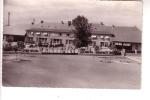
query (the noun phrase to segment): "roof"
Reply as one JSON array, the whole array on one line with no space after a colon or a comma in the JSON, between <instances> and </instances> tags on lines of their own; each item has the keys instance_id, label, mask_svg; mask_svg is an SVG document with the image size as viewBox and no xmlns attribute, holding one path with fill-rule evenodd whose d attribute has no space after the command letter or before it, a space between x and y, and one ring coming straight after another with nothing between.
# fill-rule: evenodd
<instances>
[{"instance_id":1,"label":"roof","mask_svg":"<svg viewBox=\"0 0 150 100\"><path fill-rule=\"evenodd\" d=\"M3 29L3 34L17 35L25 35L26 31L24 30L30 27L29 25L11 25L9 26L4 26Z\"/></svg>"},{"instance_id":2,"label":"roof","mask_svg":"<svg viewBox=\"0 0 150 100\"><path fill-rule=\"evenodd\" d=\"M30 25L32 26L28 29L26 30L40 31L49 31L62 32L70 32L74 27L72 25L70 26L69 27L67 23L62 24L60 23L42 23L44 24L40 24Z\"/></svg>"},{"instance_id":3,"label":"roof","mask_svg":"<svg viewBox=\"0 0 150 100\"><path fill-rule=\"evenodd\" d=\"M4 34L4 36L13 36L20 37L24 37L24 35L14 34Z\"/></svg>"},{"instance_id":4,"label":"roof","mask_svg":"<svg viewBox=\"0 0 150 100\"><path fill-rule=\"evenodd\" d=\"M141 43L142 39L142 32L136 27L123 27L117 26L119 27L115 27L112 31L115 36L116 37L112 40L114 41L129 42Z\"/></svg>"},{"instance_id":5,"label":"roof","mask_svg":"<svg viewBox=\"0 0 150 100\"><path fill-rule=\"evenodd\" d=\"M141 39L142 33L137 27L118 26L111 27L113 26L108 26L97 24L92 23L92 33L95 34L113 34L116 36L113 39L113 41L131 42L141 43ZM71 32L72 28L73 30L74 28L72 25L70 26L69 27L67 23L62 24L60 23L46 23L44 22L43 24L27 25L12 26L8 26L4 27L4 29L3 33L6 34L16 34L25 35L26 31L25 33L26 30L39 31L45 31L58 32L62 32L67 33Z\"/></svg>"},{"instance_id":6,"label":"roof","mask_svg":"<svg viewBox=\"0 0 150 100\"><path fill-rule=\"evenodd\" d=\"M134 26L134 27L121 26L117 26L111 27L113 26L107 26L103 25L103 26L99 24L92 23L92 33L95 34L112 34L116 36L113 39L113 41L129 42L132 42L141 43L141 39L142 35L141 33L142 33L138 28ZM46 31L62 32L69 32L73 29L75 28L71 25L70 28L67 23L62 24L60 23L46 23L42 25L41 24L39 25L34 25L29 29L31 30Z\"/></svg>"},{"instance_id":7,"label":"roof","mask_svg":"<svg viewBox=\"0 0 150 100\"><path fill-rule=\"evenodd\" d=\"M62 24L60 23L43 23L45 24L41 24L31 25L32 26L28 29L26 30L30 31L28 30L37 31L51 31L54 32L52 31L57 32L73 32L71 31L75 28L74 27L73 25L69 26L68 25L67 23ZM110 29L111 26L104 27L99 24L92 24L92 33L95 34L112 34L110 30L111 28Z\"/></svg>"}]
</instances>

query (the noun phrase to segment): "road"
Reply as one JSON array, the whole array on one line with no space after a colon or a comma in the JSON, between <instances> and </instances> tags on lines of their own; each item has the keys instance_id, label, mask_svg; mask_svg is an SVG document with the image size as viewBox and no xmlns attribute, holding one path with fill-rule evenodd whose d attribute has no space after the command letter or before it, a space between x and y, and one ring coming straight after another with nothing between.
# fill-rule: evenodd
<instances>
[{"instance_id":1,"label":"road","mask_svg":"<svg viewBox=\"0 0 150 100\"><path fill-rule=\"evenodd\" d=\"M70 55L46 55L32 56L26 55L19 57L20 61L19 60L15 60L14 61L15 57L14 55L3 57L3 84L4 86L21 87L42 87L63 88L86 88L117 89L139 89L140 87L141 75L141 65L126 58L116 57L102 57L92 56Z\"/></svg>"}]
</instances>

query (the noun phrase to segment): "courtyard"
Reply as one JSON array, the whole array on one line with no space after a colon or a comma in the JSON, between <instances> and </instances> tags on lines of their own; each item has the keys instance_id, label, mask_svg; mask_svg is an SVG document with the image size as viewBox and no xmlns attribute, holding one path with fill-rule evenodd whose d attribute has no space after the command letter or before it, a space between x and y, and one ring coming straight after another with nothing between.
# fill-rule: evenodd
<instances>
[{"instance_id":1,"label":"courtyard","mask_svg":"<svg viewBox=\"0 0 150 100\"><path fill-rule=\"evenodd\" d=\"M3 86L22 87L40 87L61 88L89 88L110 89L139 89L141 85L141 64L134 61L126 57L118 56L97 56L75 55L36 55L22 54L17 56L17 58L15 54L9 54L5 55L4 53L3 58Z\"/></svg>"}]
</instances>

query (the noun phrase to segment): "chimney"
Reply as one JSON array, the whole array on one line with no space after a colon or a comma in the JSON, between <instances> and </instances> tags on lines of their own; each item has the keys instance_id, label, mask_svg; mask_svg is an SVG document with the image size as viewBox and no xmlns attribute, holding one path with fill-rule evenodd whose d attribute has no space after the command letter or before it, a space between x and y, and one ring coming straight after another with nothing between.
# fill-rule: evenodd
<instances>
[{"instance_id":1,"label":"chimney","mask_svg":"<svg viewBox=\"0 0 150 100\"><path fill-rule=\"evenodd\" d=\"M10 26L10 12L8 12L8 26Z\"/></svg>"},{"instance_id":2,"label":"chimney","mask_svg":"<svg viewBox=\"0 0 150 100\"><path fill-rule=\"evenodd\" d=\"M62 22L61 20L61 24L64 24L63 20Z\"/></svg>"},{"instance_id":3,"label":"chimney","mask_svg":"<svg viewBox=\"0 0 150 100\"><path fill-rule=\"evenodd\" d=\"M35 24L35 19L33 18L32 26L33 25Z\"/></svg>"},{"instance_id":4,"label":"chimney","mask_svg":"<svg viewBox=\"0 0 150 100\"><path fill-rule=\"evenodd\" d=\"M45 21L41 20L41 24L45 23L43 22Z\"/></svg>"},{"instance_id":5,"label":"chimney","mask_svg":"<svg viewBox=\"0 0 150 100\"><path fill-rule=\"evenodd\" d=\"M43 25L44 21L42 19L41 21L41 27L43 27Z\"/></svg>"},{"instance_id":6,"label":"chimney","mask_svg":"<svg viewBox=\"0 0 150 100\"><path fill-rule=\"evenodd\" d=\"M33 18L33 20L31 24L34 25L35 23L35 18Z\"/></svg>"}]
</instances>

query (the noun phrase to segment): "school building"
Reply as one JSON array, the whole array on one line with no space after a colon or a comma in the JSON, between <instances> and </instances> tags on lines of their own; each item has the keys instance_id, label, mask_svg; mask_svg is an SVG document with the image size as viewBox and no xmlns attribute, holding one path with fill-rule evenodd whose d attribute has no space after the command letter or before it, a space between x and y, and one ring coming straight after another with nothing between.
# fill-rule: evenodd
<instances>
[{"instance_id":1,"label":"school building","mask_svg":"<svg viewBox=\"0 0 150 100\"><path fill-rule=\"evenodd\" d=\"M115 26L107 26L99 24L92 24L92 37L91 35L92 42L91 46L95 45L99 47L100 48L104 48L108 47L108 48L113 45L114 45L116 49L121 50L122 48L126 49L127 52L134 52L136 48L137 52L141 52L141 31L136 27ZM74 47L73 41L74 39L74 34L72 30L75 28L71 25L69 25L66 23L44 23L43 24L33 25L29 28L26 30L25 39L25 43L28 44L34 44L38 46L49 47L61 47L61 46L69 48L70 47Z\"/></svg>"},{"instance_id":2,"label":"school building","mask_svg":"<svg viewBox=\"0 0 150 100\"><path fill-rule=\"evenodd\" d=\"M75 49L75 47L73 41L75 39L74 36L75 36L72 30L74 29L73 25L68 25L68 23L41 23L37 24L31 25L25 27L25 26L14 27L12 26L5 27L3 33L3 41L10 42L24 41L25 45L30 45L47 48L52 48L50 47L56 48L60 48L64 47L69 50L71 49ZM133 26L134 27L118 26L109 26L98 24L94 24L93 22L92 27L92 37L91 35L92 42L91 47L96 45L97 46L102 50L104 48L110 48L110 46L114 46L117 50L121 50L122 48L126 49L127 52L134 52L136 48L137 52L141 52L141 41L142 33L137 27Z\"/></svg>"}]
</instances>

